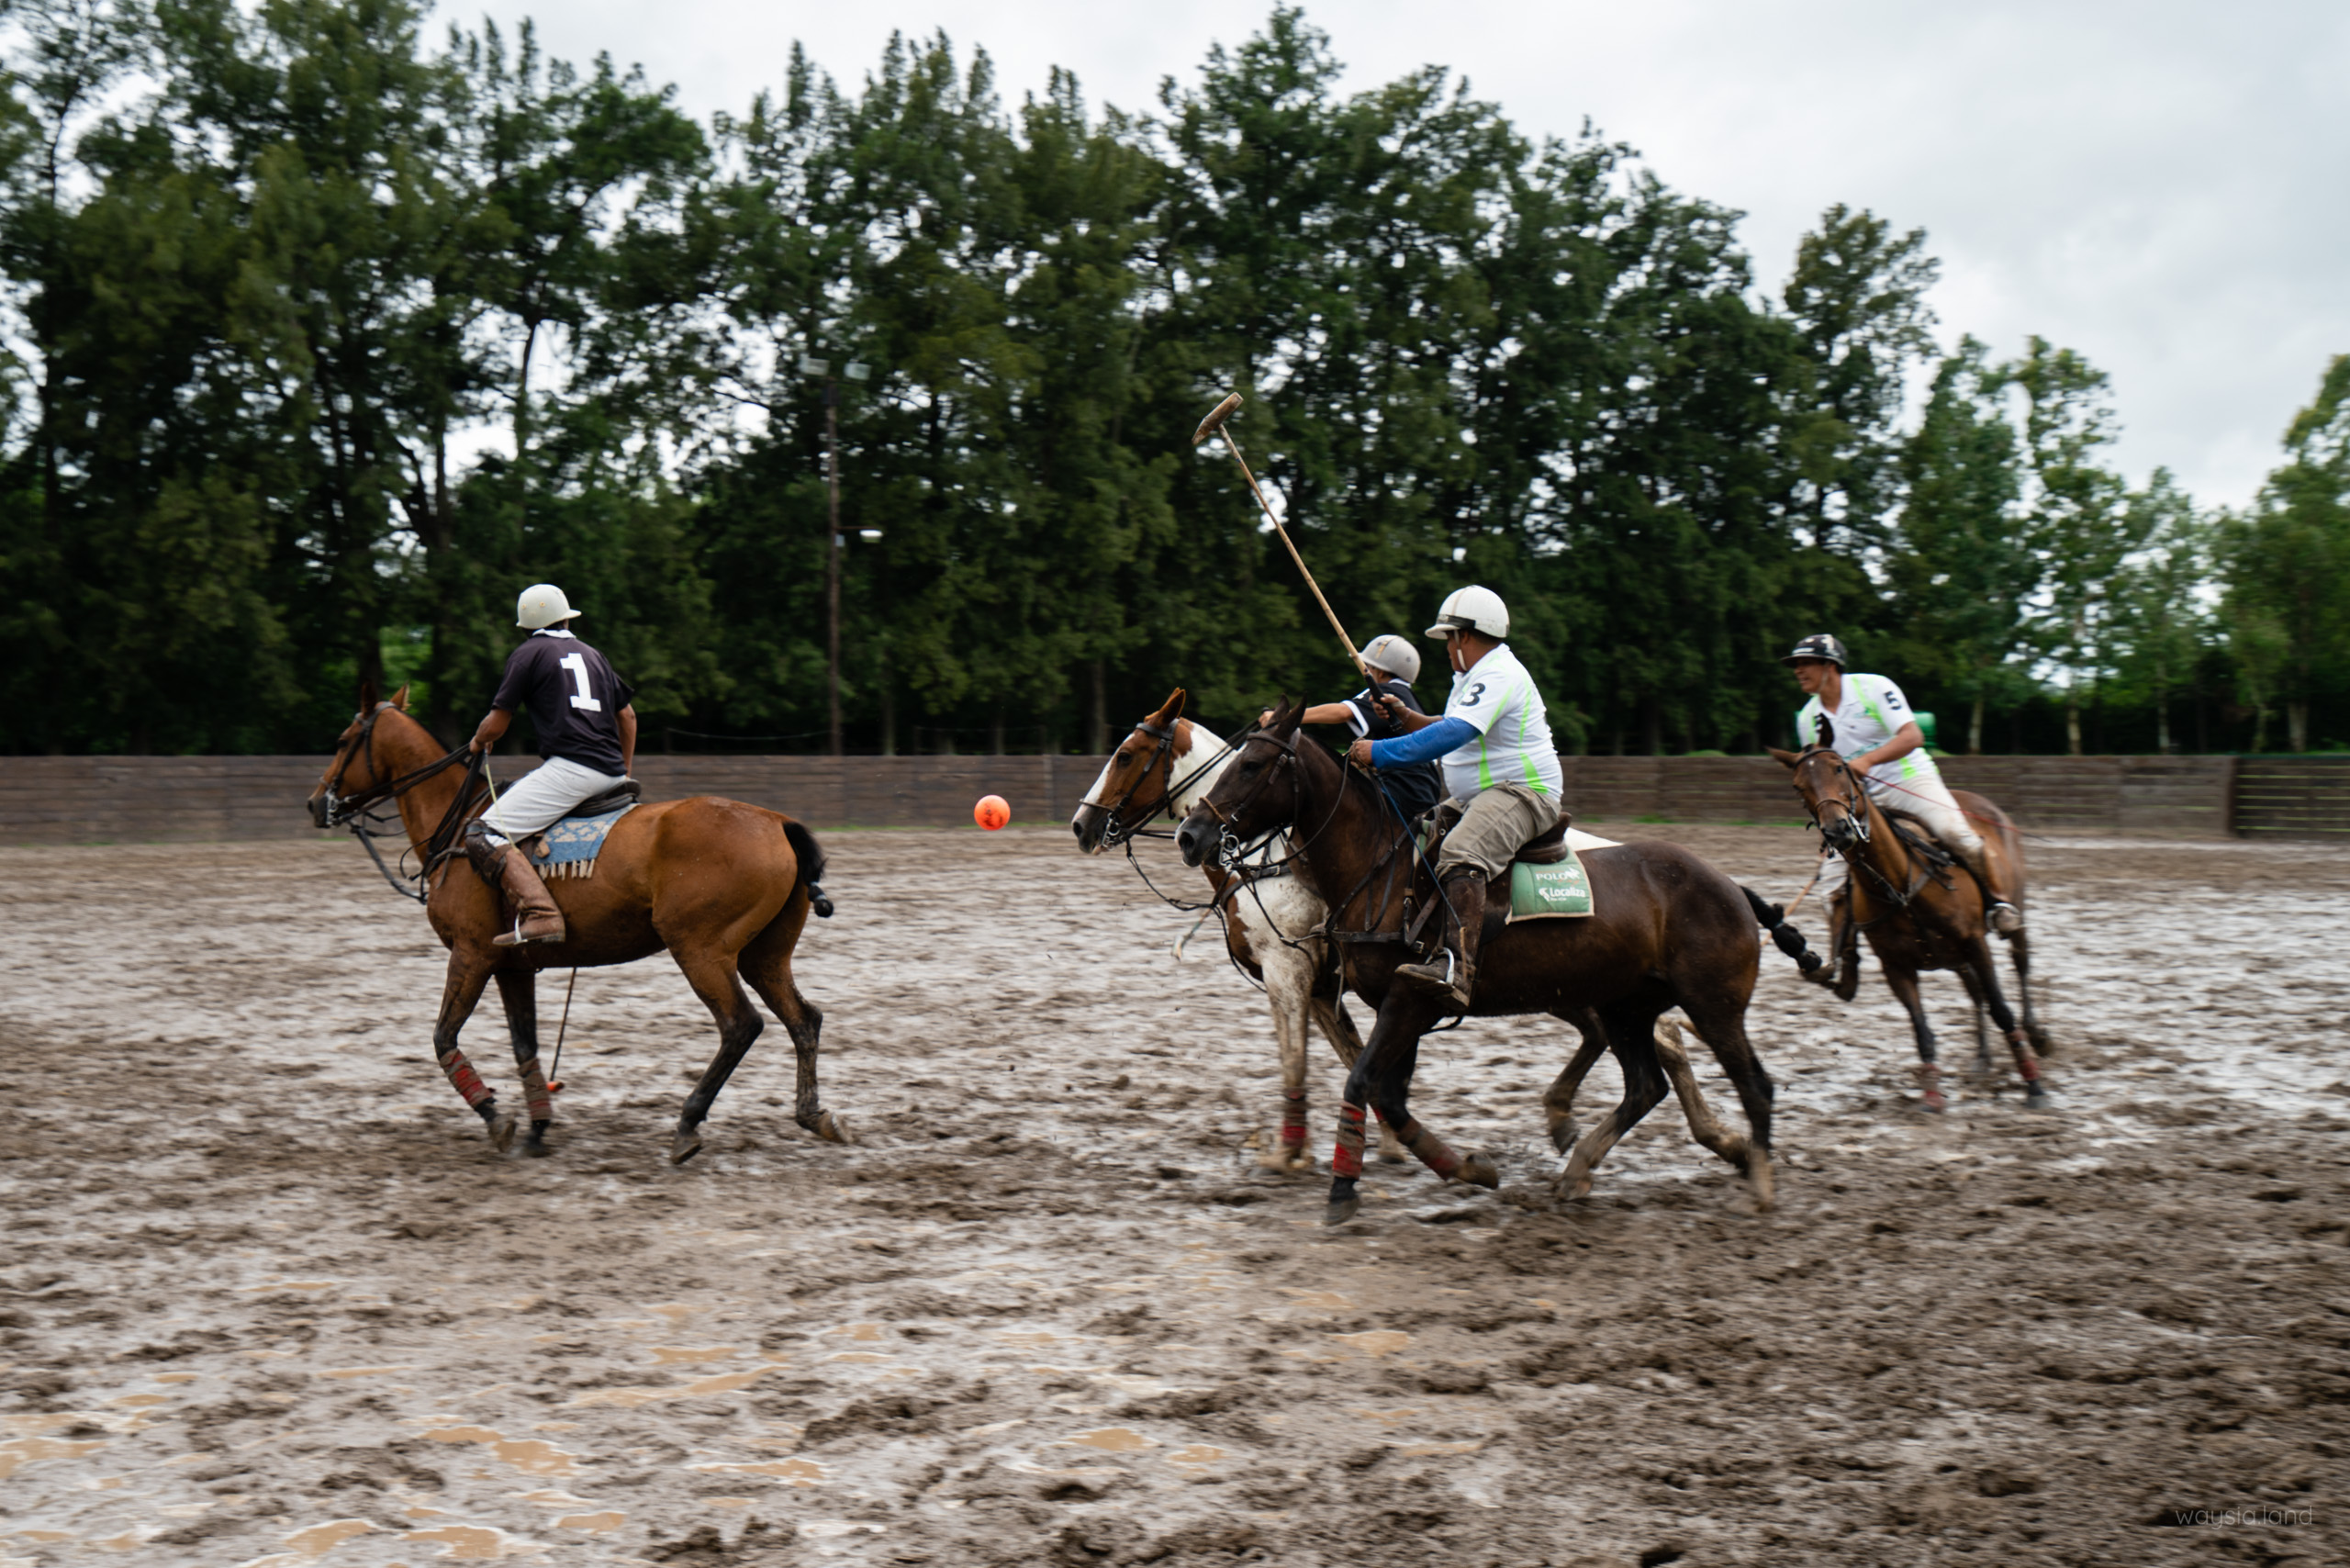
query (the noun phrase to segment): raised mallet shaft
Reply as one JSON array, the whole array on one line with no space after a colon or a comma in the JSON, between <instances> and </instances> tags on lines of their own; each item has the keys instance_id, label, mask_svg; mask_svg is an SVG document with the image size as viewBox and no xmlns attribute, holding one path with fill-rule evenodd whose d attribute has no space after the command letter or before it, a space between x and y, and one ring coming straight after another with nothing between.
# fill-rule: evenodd
<instances>
[{"instance_id":1,"label":"raised mallet shaft","mask_svg":"<svg viewBox=\"0 0 2350 1568\"><path fill-rule=\"evenodd\" d=\"M1203 420L1192 437L1195 447L1212 435L1220 435L1228 451L1239 465L1251 490L1342 644L1347 660L1370 678L1368 671L1363 669L1356 648L1266 497L1231 432L1225 426L1244 399L1237 391L1227 396Z\"/></svg>"}]
</instances>

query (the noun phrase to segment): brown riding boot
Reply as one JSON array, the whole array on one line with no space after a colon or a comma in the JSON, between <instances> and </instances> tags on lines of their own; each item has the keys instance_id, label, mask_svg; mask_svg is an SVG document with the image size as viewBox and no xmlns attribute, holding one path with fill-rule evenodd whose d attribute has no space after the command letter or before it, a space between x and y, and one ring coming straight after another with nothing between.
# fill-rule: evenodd
<instances>
[{"instance_id":1,"label":"brown riding boot","mask_svg":"<svg viewBox=\"0 0 2350 1568\"><path fill-rule=\"evenodd\" d=\"M1999 935L2011 935L2023 929L2024 921L2020 909L2009 900L2008 891L1990 874L1988 851L1986 846L1972 857L1953 848L1953 854L1976 879L1983 898L1986 926Z\"/></svg>"},{"instance_id":2,"label":"brown riding boot","mask_svg":"<svg viewBox=\"0 0 2350 1568\"><path fill-rule=\"evenodd\" d=\"M517 928L494 937L495 944L503 946L538 943L560 943L566 938L565 922L545 885L524 854L509 846L498 862L503 894L517 914Z\"/></svg>"},{"instance_id":3,"label":"brown riding boot","mask_svg":"<svg viewBox=\"0 0 2350 1568\"><path fill-rule=\"evenodd\" d=\"M1471 1008L1477 951L1483 930L1487 879L1482 871L1473 868L1449 876L1442 885L1448 906L1446 958L1438 961L1404 965L1394 972L1395 982L1443 1001L1463 1014Z\"/></svg>"}]
</instances>

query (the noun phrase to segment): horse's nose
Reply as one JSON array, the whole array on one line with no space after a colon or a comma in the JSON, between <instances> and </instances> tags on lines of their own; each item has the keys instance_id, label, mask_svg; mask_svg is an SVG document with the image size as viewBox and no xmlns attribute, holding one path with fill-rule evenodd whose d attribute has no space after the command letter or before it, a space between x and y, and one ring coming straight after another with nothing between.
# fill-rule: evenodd
<instances>
[{"instance_id":1,"label":"horse's nose","mask_svg":"<svg viewBox=\"0 0 2350 1568\"><path fill-rule=\"evenodd\" d=\"M1072 818L1069 825L1078 845L1081 851L1091 852L1098 846L1101 836L1102 813L1091 803L1081 804Z\"/></svg>"},{"instance_id":2,"label":"horse's nose","mask_svg":"<svg viewBox=\"0 0 2350 1568\"><path fill-rule=\"evenodd\" d=\"M1198 867L1204 859L1210 838L1209 834L1196 823L1187 819L1178 830L1176 836L1177 846L1187 867Z\"/></svg>"}]
</instances>

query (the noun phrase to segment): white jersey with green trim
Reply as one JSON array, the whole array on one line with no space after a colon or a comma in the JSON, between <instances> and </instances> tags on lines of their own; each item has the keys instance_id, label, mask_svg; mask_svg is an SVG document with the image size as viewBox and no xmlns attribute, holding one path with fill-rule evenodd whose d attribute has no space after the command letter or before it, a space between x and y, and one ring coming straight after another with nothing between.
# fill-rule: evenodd
<instances>
[{"instance_id":1,"label":"white jersey with green trim","mask_svg":"<svg viewBox=\"0 0 2350 1568\"><path fill-rule=\"evenodd\" d=\"M1841 705L1828 715L1832 730L1832 748L1848 759L1888 742L1916 717L1897 685L1886 677L1848 672L1842 676ZM1869 784L1873 790L1897 785L1915 786L1925 779L1940 783L1938 768L1926 748L1921 746L1893 761L1880 764L1869 770ZM1818 739L1818 719L1825 709L1819 698L1814 695L1797 713L1797 738L1807 745Z\"/></svg>"},{"instance_id":2,"label":"white jersey with green trim","mask_svg":"<svg viewBox=\"0 0 2350 1568\"><path fill-rule=\"evenodd\" d=\"M1466 800L1496 784L1516 783L1557 801L1562 795L1562 778L1543 701L1528 670L1505 644L1494 647L1469 671L1457 674L1442 717L1462 719L1478 731L1480 736L1442 757L1446 786L1450 795Z\"/></svg>"}]
</instances>

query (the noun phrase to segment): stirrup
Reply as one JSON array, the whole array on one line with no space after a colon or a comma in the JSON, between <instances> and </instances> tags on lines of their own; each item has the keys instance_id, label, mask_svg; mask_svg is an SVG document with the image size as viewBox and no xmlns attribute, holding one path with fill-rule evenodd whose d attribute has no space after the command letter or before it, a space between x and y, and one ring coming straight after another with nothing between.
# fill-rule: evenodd
<instances>
[{"instance_id":1,"label":"stirrup","mask_svg":"<svg viewBox=\"0 0 2350 1568\"><path fill-rule=\"evenodd\" d=\"M1986 924L1996 932L2002 935L2011 935L2023 930L2024 921L2021 910L2003 901L1996 901L1986 907Z\"/></svg>"},{"instance_id":2,"label":"stirrup","mask_svg":"<svg viewBox=\"0 0 2350 1568\"><path fill-rule=\"evenodd\" d=\"M519 916L513 927L493 938L493 945L504 947L545 944L562 944L567 937L567 925L558 919L557 928L553 932L532 936L522 935L521 922Z\"/></svg>"}]
</instances>

